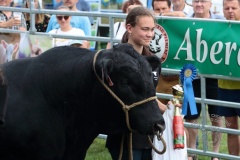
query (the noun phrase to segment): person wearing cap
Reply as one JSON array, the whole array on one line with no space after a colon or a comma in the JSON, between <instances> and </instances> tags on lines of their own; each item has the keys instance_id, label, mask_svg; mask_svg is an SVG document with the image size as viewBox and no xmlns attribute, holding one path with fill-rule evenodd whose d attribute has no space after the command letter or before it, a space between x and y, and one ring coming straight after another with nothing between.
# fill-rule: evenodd
<instances>
[{"instance_id":1,"label":"person wearing cap","mask_svg":"<svg viewBox=\"0 0 240 160\"><path fill-rule=\"evenodd\" d=\"M69 46L80 48L84 48L82 44L83 44L83 41L81 40L69 40Z\"/></svg>"},{"instance_id":2,"label":"person wearing cap","mask_svg":"<svg viewBox=\"0 0 240 160\"><path fill-rule=\"evenodd\" d=\"M85 36L85 35L84 31L78 28L76 28L72 27L70 23L71 19L71 16L61 15L56 15L57 20L58 24L59 22L60 28L49 31L49 34L59 34L64 35L81 36L81 37ZM68 46L69 44L70 39L57 38L53 38L53 47L62 46ZM64 11L69 11L70 9L66 6L61 6L57 9L59 10ZM87 42L85 41L83 41L82 45L83 45L85 49L86 47L85 48Z\"/></svg>"}]
</instances>

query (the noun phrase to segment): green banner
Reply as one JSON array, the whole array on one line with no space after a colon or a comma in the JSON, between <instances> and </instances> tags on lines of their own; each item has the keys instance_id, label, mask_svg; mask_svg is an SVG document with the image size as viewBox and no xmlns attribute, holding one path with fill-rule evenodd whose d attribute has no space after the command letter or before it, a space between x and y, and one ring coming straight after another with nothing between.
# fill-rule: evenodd
<instances>
[{"instance_id":1,"label":"green banner","mask_svg":"<svg viewBox=\"0 0 240 160\"><path fill-rule=\"evenodd\" d=\"M181 69L185 64L189 63L195 65L198 70L198 73L203 74L212 74L235 77L240 77L240 39L238 34L240 30L240 23L231 23L228 21L210 21L194 19L181 18L179 19L162 19L158 20L158 24L155 30L155 35L153 40L150 45L150 49L158 55L163 61L162 67L166 68L177 69Z\"/></svg>"}]
</instances>

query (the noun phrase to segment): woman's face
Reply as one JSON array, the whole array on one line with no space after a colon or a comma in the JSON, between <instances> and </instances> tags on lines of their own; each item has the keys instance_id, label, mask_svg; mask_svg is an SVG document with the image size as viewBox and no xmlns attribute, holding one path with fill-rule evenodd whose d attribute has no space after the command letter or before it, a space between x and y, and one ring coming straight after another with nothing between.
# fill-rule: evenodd
<instances>
[{"instance_id":1,"label":"woman's face","mask_svg":"<svg viewBox=\"0 0 240 160\"><path fill-rule=\"evenodd\" d=\"M65 15L56 15L57 21L59 23L60 27L64 27L70 25L70 22L71 16ZM65 9L60 9L58 10L65 11L70 11Z\"/></svg>"},{"instance_id":2,"label":"woman's face","mask_svg":"<svg viewBox=\"0 0 240 160\"><path fill-rule=\"evenodd\" d=\"M134 45L144 46L148 46L154 35L154 31L155 25L153 18L149 16L142 16L138 18L138 21L134 27L133 27L129 24L126 25L127 31L128 29L129 36L129 40L130 42L136 44Z\"/></svg>"},{"instance_id":3,"label":"woman's face","mask_svg":"<svg viewBox=\"0 0 240 160\"><path fill-rule=\"evenodd\" d=\"M39 5L38 0L34 0L34 8L37 9L38 9L39 6L37 5ZM30 0L27 0L27 8L30 8Z\"/></svg>"}]
</instances>

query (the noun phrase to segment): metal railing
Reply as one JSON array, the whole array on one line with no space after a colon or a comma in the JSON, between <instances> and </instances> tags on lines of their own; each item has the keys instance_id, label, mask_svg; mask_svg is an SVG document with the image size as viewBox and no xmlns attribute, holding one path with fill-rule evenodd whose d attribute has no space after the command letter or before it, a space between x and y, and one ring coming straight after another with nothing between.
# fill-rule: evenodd
<instances>
[{"instance_id":1,"label":"metal railing","mask_svg":"<svg viewBox=\"0 0 240 160\"><path fill-rule=\"evenodd\" d=\"M30 23L31 23L29 31L22 31L6 29L0 28L0 33L24 33L32 35L43 35L48 36L52 38L57 38L76 39L92 41L103 42L108 42L112 45L115 43L119 42L119 40L114 38L113 27L115 18L120 18L124 19L126 16L126 14L119 14L121 13L115 14L111 13L93 12L86 12L78 11L80 12L63 11L43 9L34 9L33 5L35 1L31 0L31 5L29 9L25 8L1 7L0 5L0 10L5 11L15 11L28 13L31 15L31 19ZM76 16L82 16L101 17L105 17L109 18L109 27L110 37L98 37L86 36L82 37L76 36L72 36L56 34L52 34L36 32L35 25L35 13L52 14L59 14L59 13L67 15ZM212 131L213 127L206 124L206 120L207 116L206 109L206 104L209 104L221 106L225 106L237 108L240 108L240 103L236 103L223 101L214 100L205 98L196 98L196 103L201 103L202 107L202 111L201 124L184 123L185 127L194 128L198 129L202 131L203 146L203 150L196 149L192 149L188 148L188 153L196 154L201 155L213 157L218 157L226 159L236 160L240 160L240 157L228 155L228 154L217 153L208 151L207 142L206 131ZM237 78L233 79L232 77L224 77L216 75L199 75L201 79L201 97L206 97L205 86L206 88L205 81L205 77L212 78L216 78L236 80L240 80ZM240 131L238 130L229 129L221 127L217 127L217 131L224 133L240 135ZM179 74L180 70L169 69L163 68L162 72L169 73ZM167 94L157 93L157 97L160 98L170 99L174 96ZM107 136L101 134L97 137L106 139ZM171 17L161 17L162 19L166 19ZM231 23L236 23L238 22L231 21ZM157 19L161 19L158 16ZM213 128L216 130L216 127Z\"/></svg>"}]
</instances>

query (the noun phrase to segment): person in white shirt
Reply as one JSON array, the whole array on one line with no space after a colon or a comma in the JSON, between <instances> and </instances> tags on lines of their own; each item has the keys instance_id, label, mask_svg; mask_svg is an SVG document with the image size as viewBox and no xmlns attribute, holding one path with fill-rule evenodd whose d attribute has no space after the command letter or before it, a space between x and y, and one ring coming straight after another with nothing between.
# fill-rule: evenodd
<instances>
[{"instance_id":1,"label":"person in white shirt","mask_svg":"<svg viewBox=\"0 0 240 160\"><path fill-rule=\"evenodd\" d=\"M78 28L73 28L70 23L71 17L72 16L60 15L56 15L57 20L58 24L59 22L60 28L49 31L49 34L59 34L66 35L81 36L85 36L85 35L84 31ZM68 46L69 44L70 39L54 38L53 39L53 47L60 46ZM71 10L66 6L60 6L58 9L58 10L69 11ZM87 46L87 44L84 45L84 43L88 43L85 41L83 42L83 46Z\"/></svg>"},{"instance_id":2,"label":"person in white shirt","mask_svg":"<svg viewBox=\"0 0 240 160\"><path fill-rule=\"evenodd\" d=\"M171 0L172 4L172 9L170 10L175 11L180 11L184 12L185 15L193 14L194 10L193 12L193 7L189 5L184 1L186 0Z\"/></svg>"}]
</instances>

